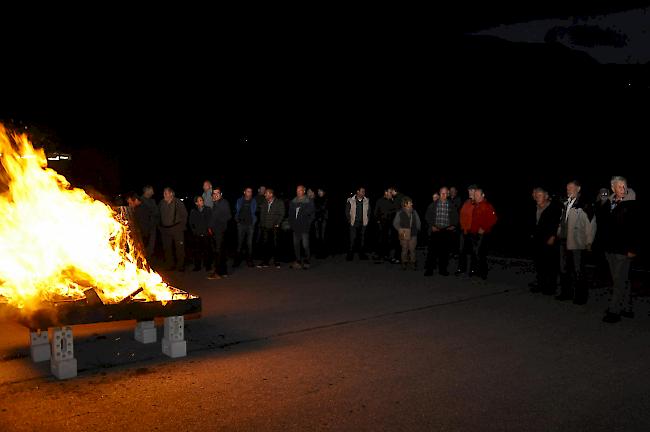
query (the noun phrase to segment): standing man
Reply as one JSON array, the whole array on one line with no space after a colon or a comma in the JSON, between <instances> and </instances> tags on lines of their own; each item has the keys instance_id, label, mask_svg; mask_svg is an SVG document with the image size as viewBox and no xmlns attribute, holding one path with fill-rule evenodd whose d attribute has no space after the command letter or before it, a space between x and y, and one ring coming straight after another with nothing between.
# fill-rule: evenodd
<instances>
[{"instance_id":1,"label":"standing man","mask_svg":"<svg viewBox=\"0 0 650 432\"><path fill-rule=\"evenodd\" d=\"M440 198L436 201L432 202L427 209L425 218L430 228L429 235L429 242L424 276L432 276L436 258L438 262L438 270L440 275L449 276L448 267L449 255L451 250L451 246L458 223L458 211L449 198L449 191L447 187L442 187L439 192Z\"/></svg>"},{"instance_id":2,"label":"standing man","mask_svg":"<svg viewBox=\"0 0 650 432\"><path fill-rule=\"evenodd\" d=\"M474 196L474 192L477 186L471 184L468 188L468 193L469 197L463 204L460 210L460 227L459 258L458 267L454 275L462 275L468 271L468 263L467 261L468 255L470 256L469 275L476 273L478 267L477 264L473 246L472 237L470 233L470 230L472 226L472 217L475 205Z\"/></svg>"},{"instance_id":3,"label":"standing man","mask_svg":"<svg viewBox=\"0 0 650 432\"><path fill-rule=\"evenodd\" d=\"M143 209L145 209L146 217L146 222L142 227L142 239L146 252L146 256L149 261L152 259L155 248L157 229L160 223L160 214L158 206L153 198L154 190L152 186L146 185L143 189L143 195L141 199Z\"/></svg>"},{"instance_id":4,"label":"standing man","mask_svg":"<svg viewBox=\"0 0 650 432\"><path fill-rule=\"evenodd\" d=\"M607 312L603 319L604 322L613 323L620 321L621 317L633 318L634 316L629 274L632 260L636 257L641 241L641 228L639 211L634 192L627 187L627 181L624 177L616 176L611 179L611 186L613 194L610 198L609 209L602 222L599 222L599 230L603 230L603 243L613 282L612 293Z\"/></svg>"},{"instance_id":5,"label":"standing man","mask_svg":"<svg viewBox=\"0 0 650 432\"><path fill-rule=\"evenodd\" d=\"M242 260L244 243L246 246L246 262L249 267L253 267L253 243L254 229L257 219L257 202L253 197L253 193L252 188L248 187L244 189L244 195L237 200L236 205L235 219L237 223L238 233L238 241L237 256L232 267L238 267Z\"/></svg>"},{"instance_id":6,"label":"standing man","mask_svg":"<svg viewBox=\"0 0 650 432\"><path fill-rule=\"evenodd\" d=\"M210 221L208 227L211 235L214 255L214 273L208 276L209 279L218 279L228 275L227 266L227 261L225 243L225 233L227 229L228 222L232 217L230 205L227 200L223 198L222 192L220 188L214 188L212 196L213 205L211 211Z\"/></svg>"},{"instance_id":7,"label":"standing man","mask_svg":"<svg viewBox=\"0 0 650 432\"><path fill-rule=\"evenodd\" d=\"M207 180L205 180L203 184L203 192L202 196L204 204L205 207L212 208L213 201L212 198L213 188L211 182Z\"/></svg>"},{"instance_id":8,"label":"standing man","mask_svg":"<svg viewBox=\"0 0 650 432\"><path fill-rule=\"evenodd\" d=\"M276 268L280 268L280 264L278 260L278 236L281 224L284 218L285 212L285 206L281 199L276 199L273 189L267 188L265 191L265 201L260 210L260 226L262 241L262 263L257 267L264 268L269 266L272 259Z\"/></svg>"},{"instance_id":9,"label":"standing man","mask_svg":"<svg viewBox=\"0 0 650 432\"><path fill-rule=\"evenodd\" d=\"M588 288L585 278L585 251L590 250L593 242L595 224L592 225L593 215L591 207L580 193L581 187L578 181L571 181L566 185L567 198L564 203L558 231L558 237L560 245L560 293L555 299L560 300L572 300L576 304L585 304L588 299Z\"/></svg>"},{"instance_id":10,"label":"standing man","mask_svg":"<svg viewBox=\"0 0 650 432\"><path fill-rule=\"evenodd\" d=\"M316 245L317 249L316 254L318 258L327 258L329 251L327 233L327 227L329 215L329 207L328 198L324 189L319 188L316 196L314 200L315 212L315 217L314 226Z\"/></svg>"},{"instance_id":11,"label":"standing man","mask_svg":"<svg viewBox=\"0 0 650 432\"><path fill-rule=\"evenodd\" d=\"M531 287L531 292L541 292L546 295L554 295L557 288L558 254L557 241L557 233L561 215L561 207L550 200L547 192L543 188L539 187L534 189L534 196L536 204L534 216L531 220L532 224L531 236L534 261L536 270L537 284Z\"/></svg>"},{"instance_id":12,"label":"standing man","mask_svg":"<svg viewBox=\"0 0 650 432\"><path fill-rule=\"evenodd\" d=\"M418 214L413 208L413 202L409 197L404 197L402 205L402 210L395 215L393 222L393 226L398 233L398 237L401 245L401 261L402 269L405 270L410 266L413 270L417 270L416 259L416 250L418 235L421 228L421 221Z\"/></svg>"},{"instance_id":13,"label":"standing man","mask_svg":"<svg viewBox=\"0 0 650 432\"><path fill-rule=\"evenodd\" d=\"M168 270L178 269L178 271L185 271L185 242L184 237L188 214L183 202L176 198L173 188L167 187L164 190L164 199L159 203L160 219L160 228L165 257L165 265ZM174 265L172 250L172 244L174 245L176 257L176 265Z\"/></svg>"},{"instance_id":14,"label":"standing man","mask_svg":"<svg viewBox=\"0 0 650 432\"><path fill-rule=\"evenodd\" d=\"M208 230L211 214L211 208L205 207L202 196L195 196L194 201L196 208L192 209L190 213L189 220L190 229L192 234L192 256L194 263L193 271L200 271L203 264L207 272L210 270L211 265L209 252L211 248L210 243L210 239Z\"/></svg>"},{"instance_id":15,"label":"standing man","mask_svg":"<svg viewBox=\"0 0 650 432\"><path fill-rule=\"evenodd\" d=\"M349 236L350 242L346 260L352 261L357 241L358 239L358 252L360 260L366 260L367 256L365 252L365 239L366 229L369 223L370 207L369 199L365 195L365 188L359 187L356 192L355 196L348 199L346 203L346 216L349 227Z\"/></svg>"},{"instance_id":16,"label":"standing man","mask_svg":"<svg viewBox=\"0 0 650 432\"><path fill-rule=\"evenodd\" d=\"M474 200L475 204L473 210L471 222L470 234L472 241L472 247L474 251L474 256L476 256L478 261L478 274L483 280L487 279L488 270L487 255L490 234L493 227L496 223L497 219L496 213L493 207L485 198L484 192L482 188L478 187L474 190Z\"/></svg>"},{"instance_id":17,"label":"standing man","mask_svg":"<svg viewBox=\"0 0 650 432\"><path fill-rule=\"evenodd\" d=\"M389 255L395 231L394 224L396 213L392 194L388 188L384 192L384 196L378 200L375 208L374 215L378 230L379 236L379 240L377 244L376 257L376 262L390 261Z\"/></svg>"},{"instance_id":18,"label":"standing man","mask_svg":"<svg viewBox=\"0 0 650 432\"><path fill-rule=\"evenodd\" d=\"M305 186L299 185L296 190L296 196L290 203L289 208L288 221L293 233L293 243L295 260L291 268L299 268L310 269L310 255L309 236L312 222L314 221L315 209L313 202L306 194ZM304 260L301 254L301 244L305 251Z\"/></svg>"}]
</instances>

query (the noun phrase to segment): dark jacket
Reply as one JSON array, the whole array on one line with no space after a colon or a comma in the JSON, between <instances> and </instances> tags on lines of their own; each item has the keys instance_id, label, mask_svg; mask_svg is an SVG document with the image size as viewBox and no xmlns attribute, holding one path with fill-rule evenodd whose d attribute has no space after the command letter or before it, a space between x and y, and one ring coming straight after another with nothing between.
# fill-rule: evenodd
<instances>
[{"instance_id":1,"label":"dark jacket","mask_svg":"<svg viewBox=\"0 0 650 432\"><path fill-rule=\"evenodd\" d=\"M597 220L598 231L601 231L602 246L605 252L624 255L630 252L634 253L638 253L641 241L640 215L638 205L636 200L625 199L616 204L612 210L612 201L605 204L605 210L603 214L602 220Z\"/></svg>"},{"instance_id":2,"label":"dark jacket","mask_svg":"<svg viewBox=\"0 0 650 432\"><path fill-rule=\"evenodd\" d=\"M556 236L560 222L562 207L554 201L551 201L541 215L538 222L536 217L537 205L535 205L531 216L531 237L535 243L546 243L551 237Z\"/></svg>"},{"instance_id":3,"label":"dark jacket","mask_svg":"<svg viewBox=\"0 0 650 432\"><path fill-rule=\"evenodd\" d=\"M252 225L255 225L257 218L257 202L255 198L251 198L250 209L252 221ZM236 202L235 220L239 223L240 221L240 211L245 197L241 196Z\"/></svg>"},{"instance_id":4,"label":"dark jacket","mask_svg":"<svg viewBox=\"0 0 650 432\"><path fill-rule=\"evenodd\" d=\"M222 198L222 199L213 202L213 206L211 210L211 213L208 226L214 233L224 233L227 228L228 222L232 217L231 209L229 204L226 199Z\"/></svg>"},{"instance_id":5,"label":"dark jacket","mask_svg":"<svg viewBox=\"0 0 650 432\"><path fill-rule=\"evenodd\" d=\"M284 219L285 211L285 207L283 201L275 197L272 203L269 208L269 203L265 201L263 205L259 207L260 215L260 227L265 228L273 228L280 225Z\"/></svg>"},{"instance_id":6,"label":"dark jacket","mask_svg":"<svg viewBox=\"0 0 650 432\"><path fill-rule=\"evenodd\" d=\"M381 197L377 202L375 207L374 216L377 221L382 224L388 223L392 223L394 219L397 212L394 201Z\"/></svg>"},{"instance_id":7,"label":"dark jacket","mask_svg":"<svg viewBox=\"0 0 650 432\"><path fill-rule=\"evenodd\" d=\"M142 223L140 227L144 233L148 233L155 229L159 225L160 219L159 207L156 203L152 198L148 198L142 197L141 199L142 203L140 207L145 211L146 217L143 217Z\"/></svg>"},{"instance_id":8,"label":"dark jacket","mask_svg":"<svg viewBox=\"0 0 650 432\"><path fill-rule=\"evenodd\" d=\"M189 219L189 223L192 234L199 236L207 235L211 214L211 208L204 206L201 211L197 208L192 209L190 213Z\"/></svg>"},{"instance_id":9,"label":"dark jacket","mask_svg":"<svg viewBox=\"0 0 650 432\"><path fill-rule=\"evenodd\" d=\"M184 231L186 227L188 214L185 206L183 202L174 197L170 204L164 200L160 201L159 205L160 215L160 225L162 229L169 230L175 230Z\"/></svg>"},{"instance_id":10,"label":"dark jacket","mask_svg":"<svg viewBox=\"0 0 650 432\"><path fill-rule=\"evenodd\" d=\"M315 214L315 219L320 221L324 221L328 220L329 214L329 204L327 196L320 197L319 195L314 198Z\"/></svg>"},{"instance_id":11,"label":"dark jacket","mask_svg":"<svg viewBox=\"0 0 650 432\"><path fill-rule=\"evenodd\" d=\"M312 200L306 197L302 200L298 200L297 197L290 201L288 218L289 224L292 230L297 233L309 233L315 214L315 208Z\"/></svg>"},{"instance_id":12,"label":"dark jacket","mask_svg":"<svg viewBox=\"0 0 650 432\"><path fill-rule=\"evenodd\" d=\"M436 213L437 209L440 204L443 200L439 200L431 203L428 207L425 215L425 219L429 226L430 227L437 226L435 225ZM459 223L459 211L451 200L446 200L449 204L449 226L458 227ZM445 227L436 227L439 228L447 228Z\"/></svg>"}]
</instances>

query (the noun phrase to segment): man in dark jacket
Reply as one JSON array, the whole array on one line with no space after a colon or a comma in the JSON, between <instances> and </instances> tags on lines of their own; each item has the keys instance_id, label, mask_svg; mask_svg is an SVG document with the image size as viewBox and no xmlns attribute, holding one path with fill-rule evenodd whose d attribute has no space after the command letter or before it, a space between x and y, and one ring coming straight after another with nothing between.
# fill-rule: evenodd
<instances>
[{"instance_id":1,"label":"man in dark jacket","mask_svg":"<svg viewBox=\"0 0 650 432\"><path fill-rule=\"evenodd\" d=\"M531 233L532 247L538 285L531 287L531 292L541 292L546 295L554 295L557 288L557 278L559 267L559 249L557 239L557 234L561 216L562 210L561 206L550 200L547 192L542 188L539 187L534 190L534 196L536 204L536 210L530 219L532 228Z\"/></svg>"},{"instance_id":2,"label":"man in dark jacket","mask_svg":"<svg viewBox=\"0 0 650 432\"><path fill-rule=\"evenodd\" d=\"M289 224L293 232L293 242L295 258L292 268L303 268L308 269L310 266L310 258L309 235L315 212L314 202L306 196L306 188L302 185L298 185L296 192L296 197L290 202L288 218ZM304 258L301 255L301 243L305 253Z\"/></svg>"},{"instance_id":3,"label":"man in dark jacket","mask_svg":"<svg viewBox=\"0 0 650 432\"><path fill-rule=\"evenodd\" d=\"M211 214L208 226L211 235L214 255L214 273L208 276L209 279L219 279L228 274L225 252L225 233L227 229L228 222L232 217L230 205L227 200L223 198L222 192L220 188L214 188L212 197L213 203Z\"/></svg>"},{"instance_id":4,"label":"man in dark jacket","mask_svg":"<svg viewBox=\"0 0 650 432\"><path fill-rule=\"evenodd\" d=\"M385 189L383 197L378 200L375 208L374 215L378 230L379 236L376 253L376 261L389 261L389 255L391 247L394 242L395 233L396 233L393 222L397 213L395 204L390 189Z\"/></svg>"},{"instance_id":5,"label":"man in dark jacket","mask_svg":"<svg viewBox=\"0 0 650 432\"><path fill-rule=\"evenodd\" d=\"M318 258L326 258L329 252L327 233L327 228L329 216L329 203L328 198L324 189L319 188L316 196L314 199L315 213L314 228L316 244L315 244L316 254Z\"/></svg>"},{"instance_id":6,"label":"man in dark jacket","mask_svg":"<svg viewBox=\"0 0 650 432\"><path fill-rule=\"evenodd\" d=\"M260 220L259 224L262 238L262 263L257 267L264 268L269 266L271 258L276 268L280 268L278 257L278 233L285 214L285 206L281 199L276 199L273 189L267 188L265 192L266 200L260 208Z\"/></svg>"},{"instance_id":7,"label":"man in dark jacket","mask_svg":"<svg viewBox=\"0 0 650 432\"><path fill-rule=\"evenodd\" d=\"M143 188L143 194L141 198L142 203L142 207L146 214L146 223L143 223L141 227L142 231L142 241L146 251L147 260L151 260L155 249L155 244L157 231L160 221L160 215L158 206L153 198L154 193L153 186L148 185Z\"/></svg>"},{"instance_id":8,"label":"man in dark jacket","mask_svg":"<svg viewBox=\"0 0 650 432\"><path fill-rule=\"evenodd\" d=\"M180 271L184 271L185 267L185 245L184 236L187 223L187 211L183 202L176 198L173 189L168 187L164 189L164 199L159 203L160 219L160 228L165 256L165 263L168 270L178 269ZM174 266L172 250L172 243L175 248L177 262Z\"/></svg>"},{"instance_id":9,"label":"man in dark jacket","mask_svg":"<svg viewBox=\"0 0 650 432\"><path fill-rule=\"evenodd\" d=\"M244 195L237 200L236 204L235 219L237 223L238 233L238 241L237 256L232 267L238 267L242 261L243 249L245 243L247 247L246 254L246 262L249 267L253 267L253 243L254 229L257 219L257 202L253 197L253 189L249 187L244 189Z\"/></svg>"},{"instance_id":10,"label":"man in dark jacket","mask_svg":"<svg viewBox=\"0 0 650 432\"><path fill-rule=\"evenodd\" d=\"M211 268L210 252L210 239L208 231L208 226L211 216L211 208L204 206L203 196L195 196L194 201L196 207L190 211L189 223L192 235L192 256L194 263L194 271L200 271L203 264L207 272Z\"/></svg>"},{"instance_id":11,"label":"man in dark jacket","mask_svg":"<svg viewBox=\"0 0 650 432\"><path fill-rule=\"evenodd\" d=\"M602 233L603 243L613 282L612 294L606 315L602 318L604 322L613 323L620 321L621 316L630 318L634 317L629 274L632 260L638 253L641 235L640 227L639 212L634 192L628 188L626 179L620 176L612 177L611 184L613 194L610 198L609 210L601 221L597 221L598 228Z\"/></svg>"}]
</instances>

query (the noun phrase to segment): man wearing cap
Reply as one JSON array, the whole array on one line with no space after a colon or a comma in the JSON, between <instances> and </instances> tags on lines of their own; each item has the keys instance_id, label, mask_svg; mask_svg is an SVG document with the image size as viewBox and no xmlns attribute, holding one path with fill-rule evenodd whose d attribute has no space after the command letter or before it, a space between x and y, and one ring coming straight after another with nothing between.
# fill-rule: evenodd
<instances>
[{"instance_id":1,"label":"man wearing cap","mask_svg":"<svg viewBox=\"0 0 650 432\"><path fill-rule=\"evenodd\" d=\"M485 198L484 192L482 188L476 187L474 191L474 200L475 204L473 210L471 222L471 226L469 231L472 241L473 250L478 262L478 274L483 280L487 279L488 268L487 261L487 254L489 243L490 234L497 220L495 209Z\"/></svg>"}]
</instances>

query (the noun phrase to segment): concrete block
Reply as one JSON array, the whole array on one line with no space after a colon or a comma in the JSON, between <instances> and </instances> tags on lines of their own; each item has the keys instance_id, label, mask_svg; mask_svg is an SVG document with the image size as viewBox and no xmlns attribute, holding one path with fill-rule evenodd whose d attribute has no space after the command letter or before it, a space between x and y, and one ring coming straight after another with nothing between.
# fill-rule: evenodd
<instances>
[{"instance_id":1,"label":"concrete block","mask_svg":"<svg viewBox=\"0 0 650 432\"><path fill-rule=\"evenodd\" d=\"M30 355L33 362L41 362L45 361L50 360L51 356L51 349L48 338L48 331L39 331L37 332L30 332Z\"/></svg>"},{"instance_id":2,"label":"concrete block","mask_svg":"<svg viewBox=\"0 0 650 432\"><path fill-rule=\"evenodd\" d=\"M59 361L51 361L51 371L54 376L61 380L66 379L73 378L77 376L77 360L75 358Z\"/></svg>"},{"instance_id":3,"label":"concrete block","mask_svg":"<svg viewBox=\"0 0 650 432\"><path fill-rule=\"evenodd\" d=\"M186 355L186 341L171 341L163 337L162 342L162 352L166 355L172 358L185 357Z\"/></svg>"},{"instance_id":4,"label":"concrete block","mask_svg":"<svg viewBox=\"0 0 650 432\"><path fill-rule=\"evenodd\" d=\"M64 327L60 328L58 327L53 329L52 344L52 360L57 362L72 359L74 358L72 327Z\"/></svg>"},{"instance_id":5,"label":"concrete block","mask_svg":"<svg viewBox=\"0 0 650 432\"><path fill-rule=\"evenodd\" d=\"M146 344L155 343L157 339L157 332L156 328L152 328L140 329L136 327L134 335L136 341Z\"/></svg>"},{"instance_id":6,"label":"concrete block","mask_svg":"<svg viewBox=\"0 0 650 432\"><path fill-rule=\"evenodd\" d=\"M170 341L184 341L184 316L175 316L173 317L166 317L164 320L164 338Z\"/></svg>"}]
</instances>

